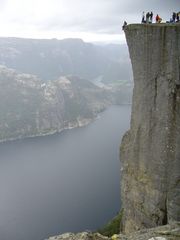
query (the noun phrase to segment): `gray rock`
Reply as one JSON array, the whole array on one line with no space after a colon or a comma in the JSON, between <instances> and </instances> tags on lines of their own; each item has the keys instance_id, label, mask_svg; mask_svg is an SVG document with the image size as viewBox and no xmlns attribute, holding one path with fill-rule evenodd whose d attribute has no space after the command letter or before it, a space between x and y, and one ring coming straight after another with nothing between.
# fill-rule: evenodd
<instances>
[{"instance_id":1,"label":"gray rock","mask_svg":"<svg viewBox=\"0 0 180 240\"><path fill-rule=\"evenodd\" d=\"M134 83L133 101L130 130L124 136L121 146L121 151L120 156L122 164L122 168L121 193L124 211L123 222L123 231L130 232L144 228L154 227L158 225L162 225L175 220L180 221L180 127L180 24L153 24L149 25L137 24L133 24L126 27L125 32L130 54L133 69Z\"/></svg>"},{"instance_id":2,"label":"gray rock","mask_svg":"<svg viewBox=\"0 0 180 240\"><path fill-rule=\"evenodd\" d=\"M176 240L180 239L180 223L176 222L171 224L154 228L141 230L141 231L134 232L130 234L126 235L122 234L116 234L109 238L101 235L97 233L92 233L86 232L74 234L72 233L66 233L58 236L52 237L51 237L47 240Z\"/></svg>"},{"instance_id":3,"label":"gray rock","mask_svg":"<svg viewBox=\"0 0 180 240\"><path fill-rule=\"evenodd\" d=\"M48 240L107 240L110 238L101 235L97 233L93 233L83 232L81 233L74 234L72 233L67 233L57 236L48 238L50 239Z\"/></svg>"}]
</instances>

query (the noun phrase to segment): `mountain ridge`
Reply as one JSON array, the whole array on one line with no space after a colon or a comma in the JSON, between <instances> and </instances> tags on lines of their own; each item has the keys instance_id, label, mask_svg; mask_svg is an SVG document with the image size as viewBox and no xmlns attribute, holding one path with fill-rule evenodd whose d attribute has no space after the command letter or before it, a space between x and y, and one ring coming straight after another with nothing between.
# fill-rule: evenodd
<instances>
[{"instance_id":1,"label":"mountain ridge","mask_svg":"<svg viewBox=\"0 0 180 240\"><path fill-rule=\"evenodd\" d=\"M115 67L113 70L117 72L117 78L113 80L122 80L131 81L131 69L129 63L128 51L125 45L122 46L115 44L100 46L90 43L85 42L80 39L66 39L62 40L54 39L36 39L14 38L5 38L0 37L0 64L9 68L13 68L19 71L36 75L44 81L50 80L54 80L61 76L72 74L86 79L91 80L102 75L106 82L112 80L112 79L107 76L107 69ZM114 76L109 73L110 77ZM120 62L119 66L116 65Z\"/></svg>"},{"instance_id":2,"label":"mountain ridge","mask_svg":"<svg viewBox=\"0 0 180 240\"><path fill-rule=\"evenodd\" d=\"M124 96L124 88L120 87L119 89L110 88L100 88L89 81L79 77L70 75L66 76L62 76L53 81L49 81L45 83L35 75L22 73L19 73L15 70L0 65L0 142L22 138L40 136L52 134L63 130L86 125L96 118L98 114L104 110L109 106L113 104L130 103L130 95L127 97Z\"/></svg>"}]
</instances>

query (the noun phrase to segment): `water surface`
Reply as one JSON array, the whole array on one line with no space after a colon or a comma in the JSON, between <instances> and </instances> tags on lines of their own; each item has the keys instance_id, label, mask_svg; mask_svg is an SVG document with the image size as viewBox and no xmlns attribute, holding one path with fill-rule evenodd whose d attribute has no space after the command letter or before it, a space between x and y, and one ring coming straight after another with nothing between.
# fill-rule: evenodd
<instances>
[{"instance_id":1,"label":"water surface","mask_svg":"<svg viewBox=\"0 0 180 240\"><path fill-rule=\"evenodd\" d=\"M125 131L129 128L130 106L113 106L100 115L100 118L86 127L67 130L59 134L50 136L33 138L0 144L0 239L5 240L42 240L49 236L71 231L75 232L79 231L96 229L104 224L118 212L120 208L120 174L119 147L121 139Z\"/></svg>"}]
</instances>

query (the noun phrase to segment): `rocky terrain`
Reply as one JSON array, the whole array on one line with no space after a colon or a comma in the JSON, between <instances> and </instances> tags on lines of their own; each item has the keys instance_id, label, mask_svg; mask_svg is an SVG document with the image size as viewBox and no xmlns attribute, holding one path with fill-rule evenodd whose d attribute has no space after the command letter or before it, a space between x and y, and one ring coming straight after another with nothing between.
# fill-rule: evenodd
<instances>
[{"instance_id":1,"label":"rocky terrain","mask_svg":"<svg viewBox=\"0 0 180 240\"><path fill-rule=\"evenodd\" d=\"M113 235L113 236L109 238L101 235L97 233L91 233L85 232L76 234L70 233L68 233L53 237L51 237L47 240L176 240L180 239L180 223L175 223L168 225L154 228L150 229L140 230L142 231L135 232L132 234L127 235L119 234Z\"/></svg>"},{"instance_id":2,"label":"rocky terrain","mask_svg":"<svg viewBox=\"0 0 180 240\"><path fill-rule=\"evenodd\" d=\"M151 25L133 24L126 27L125 32L130 54L133 69L134 81L133 103L131 121L131 127L124 137L121 146L121 152L122 172L121 193L124 211L123 220L123 230L128 233L140 229L153 227L169 223L173 221L180 221L180 24L153 24Z\"/></svg>"},{"instance_id":3,"label":"rocky terrain","mask_svg":"<svg viewBox=\"0 0 180 240\"><path fill-rule=\"evenodd\" d=\"M82 126L87 124L95 118L97 114L116 101L112 92L96 86L90 82L80 78L72 76L65 77L61 77L57 80L44 83L34 75L19 73L15 70L0 66L0 141L2 141L33 136L39 136L59 132L65 129Z\"/></svg>"}]
</instances>

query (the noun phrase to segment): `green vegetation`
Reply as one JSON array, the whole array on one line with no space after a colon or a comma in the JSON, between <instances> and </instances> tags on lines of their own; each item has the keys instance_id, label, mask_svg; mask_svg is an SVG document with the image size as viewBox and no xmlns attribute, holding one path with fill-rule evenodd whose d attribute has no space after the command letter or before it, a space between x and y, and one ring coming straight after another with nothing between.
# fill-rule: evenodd
<instances>
[{"instance_id":1,"label":"green vegetation","mask_svg":"<svg viewBox=\"0 0 180 240\"><path fill-rule=\"evenodd\" d=\"M119 234L120 230L120 225L123 213L122 209L117 216L116 216L111 220L104 226L100 229L97 230L97 232L105 236L111 237L111 236L115 234Z\"/></svg>"}]
</instances>

